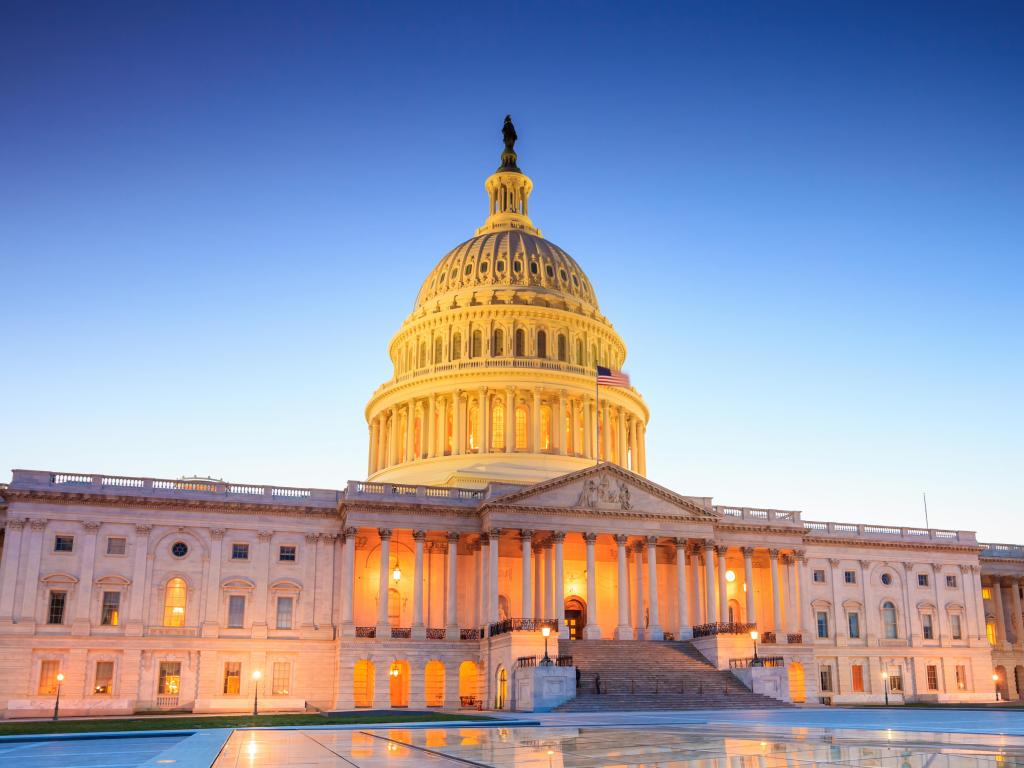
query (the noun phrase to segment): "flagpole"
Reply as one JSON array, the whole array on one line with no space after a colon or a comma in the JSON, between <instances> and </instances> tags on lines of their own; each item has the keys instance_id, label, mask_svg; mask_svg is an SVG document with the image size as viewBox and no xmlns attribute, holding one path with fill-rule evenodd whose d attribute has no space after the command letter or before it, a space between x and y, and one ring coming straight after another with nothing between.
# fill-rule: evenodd
<instances>
[{"instance_id":1,"label":"flagpole","mask_svg":"<svg viewBox=\"0 0 1024 768\"><path fill-rule=\"evenodd\" d=\"M599 395L599 382L600 376L595 366L595 409L594 422L595 442L594 446L595 460L595 466L600 464L600 455L599 436L600 432L599 425L600 410Z\"/></svg>"}]
</instances>

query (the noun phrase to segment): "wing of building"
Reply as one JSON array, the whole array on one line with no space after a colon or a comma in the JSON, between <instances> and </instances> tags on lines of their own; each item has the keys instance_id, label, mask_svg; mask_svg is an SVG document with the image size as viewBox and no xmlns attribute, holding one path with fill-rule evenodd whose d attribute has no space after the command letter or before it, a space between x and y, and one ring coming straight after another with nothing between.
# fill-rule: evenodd
<instances>
[{"instance_id":1,"label":"wing of building","mask_svg":"<svg viewBox=\"0 0 1024 768\"><path fill-rule=\"evenodd\" d=\"M489 207L482 227L436 263L389 348L393 372L365 406L369 438L368 477L337 490L237 484L210 478L161 479L18 469L0 490L3 539L0 563L0 706L8 717L47 715L60 687L63 712L112 714L160 710L237 711L248 709L257 685L264 709L383 707L587 708L645 706L652 701L671 707L749 704L986 701L1024 696L1024 633L1021 601L1024 549L1009 545L980 545L972 532L806 521L798 511L725 506L658 486L645 478L645 432L651 414L639 392L620 376L627 352L579 264L533 225L528 204L533 182L519 169L509 120L500 167L485 182ZM614 385L597 387L598 367Z\"/></svg>"}]
</instances>

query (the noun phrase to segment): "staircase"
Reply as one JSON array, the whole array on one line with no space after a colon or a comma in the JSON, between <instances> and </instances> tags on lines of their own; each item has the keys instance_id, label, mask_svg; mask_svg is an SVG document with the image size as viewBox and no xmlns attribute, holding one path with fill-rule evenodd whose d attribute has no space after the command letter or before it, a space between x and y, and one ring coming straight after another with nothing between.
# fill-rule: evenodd
<instances>
[{"instance_id":1,"label":"staircase","mask_svg":"<svg viewBox=\"0 0 1024 768\"><path fill-rule=\"evenodd\" d=\"M731 708L752 708L785 707L791 705L750 691L730 672L716 669L688 642L581 640L559 640L558 655L570 655L581 676L576 698L558 707L555 711L578 711ZM601 694L595 692L595 679L600 674Z\"/></svg>"}]
</instances>

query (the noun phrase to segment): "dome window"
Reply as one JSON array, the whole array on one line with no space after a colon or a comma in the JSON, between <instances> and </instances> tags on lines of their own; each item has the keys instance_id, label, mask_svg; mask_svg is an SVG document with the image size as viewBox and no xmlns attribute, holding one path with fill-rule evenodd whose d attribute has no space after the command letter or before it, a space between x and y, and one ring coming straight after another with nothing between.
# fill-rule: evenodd
<instances>
[{"instance_id":1,"label":"dome window","mask_svg":"<svg viewBox=\"0 0 1024 768\"><path fill-rule=\"evenodd\" d=\"M470 275L472 271L472 264L467 264L465 268L465 275Z\"/></svg>"},{"instance_id":2,"label":"dome window","mask_svg":"<svg viewBox=\"0 0 1024 768\"><path fill-rule=\"evenodd\" d=\"M479 270L480 274L486 274L488 269L488 262L484 262L480 264Z\"/></svg>"},{"instance_id":3,"label":"dome window","mask_svg":"<svg viewBox=\"0 0 1024 768\"><path fill-rule=\"evenodd\" d=\"M560 273L560 278L563 282L567 281L567 274L565 270L566 269L561 269L559 275Z\"/></svg>"},{"instance_id":4,"label":"dome window","mask_svg":"<svg viewBox=\"0 0 1024 768\"><path fill-rule=\"evenodd\" d=\"M574 286L579 287L579 280L577 275L573 274L572 279Z\"/></svg>"},{"instance_id":5,"label":"dome window","mask_svg":"<svg viewBox=\"0 0 1024 768\"><path fill-rule=\"evenodd\" d=\"M531 274L537 275L538 271L538 266L536 262L531 262L530 267Z\"/></svg>"},{"instance_id":6,"label":"dome window","mask_svg":"<svg viewBox=\"0 0 1024 768\"><path fill-rule=\"evenodd\" d=\"M549 279L553 279L554 275L554 269L551 265L547 265L546 268L546 274Z\"/></svg>"},{"instance_id":7,"label":"dome window","mask_svg":"<svg viewBox=\"0 0 1024 768\"><path fill-rule=\"evenodd\" d=\"M498 261L495 268L497 273L503 273L505 265L503 261Z\"/></svg>"},{"instance_id":8,"label":"dome window","mask_svg":"<svg viewBox=\"0 0 1024 768\"><path fill-rule=\"evenodd\" d=\"M454 280L457 276L457 268L453 268L451 272L451 279Z\"/></svg>"},{"instance_id":9,"label":"dome window","mask_svg":"<svg viewBox=\"0 0 1024 768\"><path fill-rule=\"evenodd\" d=\"M513 261L512 267L513 271L517 273L521 272L521 262L517 261Z\"/></svg>"}]
</instances>

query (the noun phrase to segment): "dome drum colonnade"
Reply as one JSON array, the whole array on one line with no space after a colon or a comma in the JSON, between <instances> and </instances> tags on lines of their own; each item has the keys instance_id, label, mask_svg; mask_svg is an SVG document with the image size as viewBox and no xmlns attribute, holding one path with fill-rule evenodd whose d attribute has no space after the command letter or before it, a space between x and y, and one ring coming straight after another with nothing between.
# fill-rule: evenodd
<instances>
[{"instance_id":1,"label":"dome drum colonnade","mask_svg":"<svg viewBox=\"0 0 1024 768\"><path fill-rule=\"evenodd\" d=\"M487 180L489 218L475 236L446 254L423 283L414 310L390 344L395 376L376 392L365 410L369 432L368 477L373 480L482 487L487 481L536 482L606 460L645 475L645 432L650 413L636 389L616 388L595 392L596 367L621 368L626 354L625 345L598 308L593 288L583 271L567 253L543 238L527 214L532 182L518 169L514 152L505 151L501 168ZM488 458L486 467L479 462L482 454L507 454L508 462Z\"/></svg>"}]
</instances>

